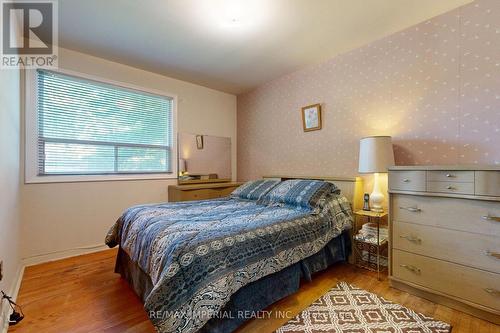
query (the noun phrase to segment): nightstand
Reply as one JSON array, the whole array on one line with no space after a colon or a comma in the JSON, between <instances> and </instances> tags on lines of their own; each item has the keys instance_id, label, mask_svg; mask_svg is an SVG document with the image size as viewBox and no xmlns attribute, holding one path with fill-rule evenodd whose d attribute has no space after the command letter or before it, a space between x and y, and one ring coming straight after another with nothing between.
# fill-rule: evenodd
<instances>
[{"instance_id":1,"label":"nightstand","mask_svg":"<svg viewBox=\"0 0 500 333\"><path fill-rule=\"evenodd\" d=\"M354 213L355 215L353 240L354 250L354 263L359 267L377 272L377 277L380 281L380 273L386 270L388 266L388 230L387 225L382 223L384 218L389 214L386 212L378 212L359 210Z\"/></svg>"}]
</instances>

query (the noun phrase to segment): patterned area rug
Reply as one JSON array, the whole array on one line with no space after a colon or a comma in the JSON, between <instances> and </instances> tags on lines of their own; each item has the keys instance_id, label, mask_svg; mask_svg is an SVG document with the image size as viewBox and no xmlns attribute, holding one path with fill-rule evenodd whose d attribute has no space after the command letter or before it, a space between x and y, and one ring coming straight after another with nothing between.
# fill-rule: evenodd
<instances>
[{"instance_id":1,"label":"patterned area rug","mask_svg":"<svg viewBox=\"0 0 500 333\"><path fill-rule=\"evenodd\" d=\"M341 281L336 287L332 289L293 319L276 331L277 333L300 332L314 333L327 332L351 333L451 333L451 325L423 315L364 290Z\"/></svg>"}]
</instances>

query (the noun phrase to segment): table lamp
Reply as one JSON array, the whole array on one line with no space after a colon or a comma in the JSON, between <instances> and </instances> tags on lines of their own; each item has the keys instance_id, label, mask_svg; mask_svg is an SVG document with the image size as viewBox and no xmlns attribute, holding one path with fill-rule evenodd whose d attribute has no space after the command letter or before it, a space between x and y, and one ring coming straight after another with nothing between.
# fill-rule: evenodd
<instances>
[{"instance_id":1,"label":"table lamp","mask_svg":"<svg viewBox=\"0 0 500 333\"><path fill-rule=\"evenodd\" d=\"M178 163L178 168L179 176L184 176L187 171L186 160L182 158L179 158Z\"/></svg>"},{"instance_id":2,"label":"table lamp","mask_svg":"<svg viewBox=\"0 0 500 333\"><path fill-rule=\"evenodd\" d=\"M374 181L372 194L370 194L371 210L375 212L383 212L382 203L384 199L384 196L380 189L380 184L379 173L386 173L389 166L391 166L395 164L391 136L371 136L360 139L359 164L359 173L374 173Z\"/></svg>"}]
</instances>

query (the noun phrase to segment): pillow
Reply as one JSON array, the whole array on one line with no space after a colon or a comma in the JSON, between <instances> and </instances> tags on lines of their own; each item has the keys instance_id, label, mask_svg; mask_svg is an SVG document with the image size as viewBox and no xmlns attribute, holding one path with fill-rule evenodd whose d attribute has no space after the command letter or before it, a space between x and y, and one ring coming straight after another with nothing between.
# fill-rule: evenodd
<instances>
[{"instance_id":1,"label":"pillow","mask_svg":"<svg viewBox=\"0 0 500 333\"><path fill-rule=\"evenodd\" d=\"M328 182L315 180L304 180L296 179L282 182L262 197L259 203L274 205L287 205L294 206L298 208L308 208L314 210L318 210L321 202L331 193L340 193L340 190L333 184Z\"/></svg>"},{"instance_id":2,"label":"pillow","mask_svg":"<svg viewBox=\"0 0 500 333\"><path fill-rule=\"evenodd\" d=\"M236 198L251 200L258 200L265 194L279 183L281 182L277 180L269 180L264 179L260 180L249 181L242 185L236 189L231 193L231 197Z\"/></svg>"}]
</instances>

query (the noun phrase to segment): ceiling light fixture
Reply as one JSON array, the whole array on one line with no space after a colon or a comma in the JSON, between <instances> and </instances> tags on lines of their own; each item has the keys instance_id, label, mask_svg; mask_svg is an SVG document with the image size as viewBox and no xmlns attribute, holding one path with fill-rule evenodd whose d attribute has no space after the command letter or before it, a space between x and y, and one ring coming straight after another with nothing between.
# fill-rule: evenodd
<instances>
[{"instance_id":1,"label":"ceiling light fixture","mask_svg":"<svg viewBox=\"0 0 500 333\"><path fill-rule=\"evenodd\" d=\"M212 0L201 2L199 9L203 24L206 29L207 25L213 31L228 31L236 33L240 33L251 32L265 28L265 23L270 21L269 18L270 17L272 1L266 0Z\"/></svg>"}]
</instances>

